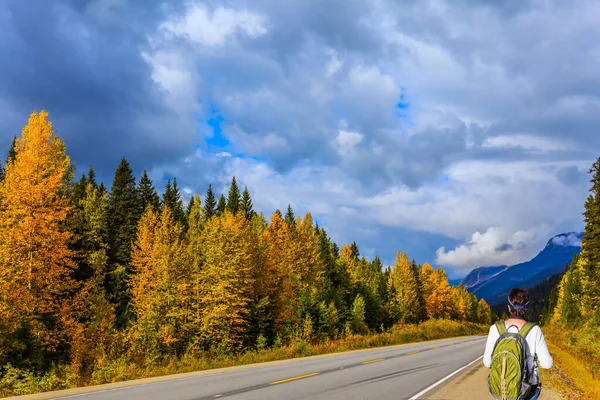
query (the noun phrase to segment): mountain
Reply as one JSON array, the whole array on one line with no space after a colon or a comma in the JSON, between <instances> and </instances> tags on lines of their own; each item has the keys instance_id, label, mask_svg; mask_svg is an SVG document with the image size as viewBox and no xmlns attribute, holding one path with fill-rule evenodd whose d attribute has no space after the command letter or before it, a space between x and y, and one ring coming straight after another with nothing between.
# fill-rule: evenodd
<instances>
[{"instance_id":1,"label":"mountain","mask_svg":"<svg viewBox=\"0 0 600 400\"><path fill-rule=\"evenodd\" d=\"M471 271L463 281L463 285L471 292L479 297L483 297L490 305L496 305L504 302L510 291L513 287L531 288L554 275L563 272L575 253L579 253L582 233L569 232L558 235L549 240L545 247L536 257L529 261L508 267L481 267Z\"/></svg>"},{"instance_id":2,"label":"mountain","mask_svg":"<svg viewBox=\"0 0 600 400\"><path fill-rule=\"evenodd\" d=\"M493 267L483 267L477 268L471 271L461 282L466 289L469 289L476 286L481 284L486 281L493 278L508 268L507 266L495 266Z\"/></svg>"}]
</instances>

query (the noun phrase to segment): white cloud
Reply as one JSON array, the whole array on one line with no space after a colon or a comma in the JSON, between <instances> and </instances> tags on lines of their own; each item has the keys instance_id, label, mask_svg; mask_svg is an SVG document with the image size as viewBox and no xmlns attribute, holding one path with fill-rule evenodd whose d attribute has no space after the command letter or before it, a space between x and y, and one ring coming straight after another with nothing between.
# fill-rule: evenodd
<instances>
[{"instance_id":1,"label":"white cloud","mask_svg":"<svg viewBox=\"0 0 600 400\"><path fill-rule=\"evenodd\" d=\"M340 130L333 142L334 147L338 153L343 156L346 156L354 152L356 146L360 144L364 137L363 135L358 132L344 130Z\"/></svg>"},{"instance_id":2,"label":"white cloud","mask_svg":"<svg viewBox=\"0 0 600 400\"><path fill-rule=\"evenodd\" d=\"M222 46L231 38L237 35L253 38L266 34L267 30L264 21L264 16L244 10L229 9L219 6L213 11L209 10L205 4L197 3L189 6L183 16L176 16L162 23L160 27L166 37L172 36L183 37L199 45L212 47Z\"/></svg>"},{"instance_id":3,"label":"white cloud","mask_svg":"<svg viewBox=\"0 0 600 400\"><path fill-rule=\"evenodd\" d=\"M142 57L152 68L152 72L151 77L153 82L165 92L165 102L172 108L179 111L199 111L200 108L198 100L198 87L200 79L190 60L180 52L176 51L169 51L159 50L152 53L142 52Z\"/></svg>"},{"instance_id":4,"label":"white cloud","mask_svg":"<svg viewBox=\"0 0 600 400\"><path fill-rule=\"evenodd\" d=\"M566 141L552 138L548 138L532 135L527 135L505 135L486 138L482 144L482 147L487 148L505 148L503 149L518 148L542 152L546 152L556 150L569 150L574 148L573 144Z\"/></svg>"},{"instance_id":5,"label":"white cloud","mask_svg":"<svg viewBox=\"0 0 600 400\"><path fill-rule=\"evenodd\" d=\"M499 227L490 227L483 233L475 232L468 243L459 246L452 250L447 251L443 246L436 251L436 263L443 266L459 268L473 268L481 266L513 265L530 258L531 251L538 252L540 248L547 240L552 231L548 225L542 225L531 229L512 232Z\"/></svg>"},{"instance_id":6,"label":"white cloud","mask_svg":"<svg viewBox=\"0 0 600 400\"><path fill-rule=\"evenodd\" d=\"M571 246L574 247L581 246L581 239L577 234L573 233L569 233L568 235L563 235L557 236L552 239L552 243L559 246L567 247Z\"/></svg>"}]
</instances>

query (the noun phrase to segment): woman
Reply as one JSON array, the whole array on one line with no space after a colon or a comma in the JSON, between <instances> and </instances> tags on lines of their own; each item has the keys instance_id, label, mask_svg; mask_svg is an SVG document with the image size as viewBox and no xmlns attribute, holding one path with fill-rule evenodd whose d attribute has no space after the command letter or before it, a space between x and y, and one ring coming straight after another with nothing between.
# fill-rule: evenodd
<instances>
[{"instance_id":1,"label":"woman","mask_svg":"<svg viewBox=\"0 0 600 400\"><path fill-rule=\"evenodd\" d=\"M530 374L538 384L529 400L537 400L541 391L541 383L536 361L537 360L542 368L551 368L553 364L553 360L550 354L543 334L539 326L535 325L529 332L526 337L525 354L527 367ZM526 290L515 288L510 293L508 300L509 304L508 309L510 313L510 318L503 322L508 332L518 333L519 331L527 322L524 318L529 304L529 296ZM491 368L493 349L500 335L496 325L492 325L490 328L483 359L483 363L487 368Z\"/></svg>"}]
</instances>

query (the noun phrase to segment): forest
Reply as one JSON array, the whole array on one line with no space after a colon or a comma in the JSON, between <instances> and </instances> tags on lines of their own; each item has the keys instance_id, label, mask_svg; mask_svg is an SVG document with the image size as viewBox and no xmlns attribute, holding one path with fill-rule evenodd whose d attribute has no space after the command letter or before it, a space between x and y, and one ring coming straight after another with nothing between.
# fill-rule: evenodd
<instances>
[{"instance_id":1,"label":"forest","mask_svg":"<svg viewBox=\"0 0 600 400\"><path fill-rule=\"evenodd\" d=\"M0 360L2 385L13 388L35 379L64 380L64 388L108 380L99 377L119 362L146 368L174 359L213 357L287 346L300 340L306 343L323 343L355 335L376 335L398 327L433 320L464 321L489 325L493 319L490 307L460 286L450 286L443 270L425 263L420 265L399 250L393 266L384 266L379 256L369 260L362 256L356 243L337 246L309 213L298 218L290 205L284 213L277 209L268 217L255 210L248 187L241 190L234 176L227 195L215 193L209 184L205 194L183 201L176 178L168 182L161 197L145 170L137 181L130 165L124 158L116 169L110 189L98 182L93 169L78 175L62 141L56 135L45 111L32 113L20 136L15 138L0 177ZM598 263L599 224L586 230L586 245L576 267L568 271L558 296L555 319L576 322L598 317L598 300L597 270L589 267ZM591 221L598 221L598 192L591 201L597 214L585 216Z\"/></svg>"},{"instance_id":2,"label":"forest","mask_svg":"<svg viewBox=\"0 0 600 400\"><path fill-rule=\"evenodd\" d=\"M582 381L578 385L591 393L586 393L591 398L600 398L600 386L598 382L600 378L600 157L593 164L589 170L591 186L583 214L585 225L580 254L575 256L558 283L551 292L548 300L548 304L543 315L544 330L552 341L575 356L580 366L590 373L595 381ZM571 377L575 379L581 374L571 373Z\"/></svg>"}]
</instances>

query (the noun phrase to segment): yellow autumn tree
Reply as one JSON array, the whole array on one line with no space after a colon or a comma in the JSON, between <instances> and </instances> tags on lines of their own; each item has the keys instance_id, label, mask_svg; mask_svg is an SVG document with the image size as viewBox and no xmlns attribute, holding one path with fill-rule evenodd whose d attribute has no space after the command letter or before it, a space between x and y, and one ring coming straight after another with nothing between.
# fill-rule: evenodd
<instances>
[{"instance_id":1,"label":"yellow autumn tree","mask_svg":"<svg viewBox=\"0 0 600 400\"><path fill-rule=\"evenodd\" d=\"M73 321L67 297L74 290L75 282L69 277L75 266L67 243L71 234L64 229L64 223L70 210L68 200L65 196L67 185L71 178L70 160L61 141L54 133L46 111L30 114L28 123L22 131L21 137L16 139L16 156L7 164L5 178L0 185L0 318L1 340L8 340L17 330L24 329L29 331L33 339L45 350L53 351L74 332Z\"/></svg>"},{"instance_id":2,"label":"yellow autumn tree","mask_svg":"<svg viewBox=\"0 0 600 400\"><path fill-rule=\"evenodd\" d=\"M204 264L200 272L202 285L200 293L200 300L202 308L202 315L201 338L206 347L215 349L220 352L228 352L239 349L243 343L244 336L248 328L248 308L251 297L251 291L253 287L252 271L252 252L251 243L246 240L251 233L248 222L243 214L239 213L235 215L226 211L221 218L212 218L206 221L202 234L202 246L204 257Z\"/></svg>"},{"instance_id":3,"label":"yellow autumn tree","mask_svg":"<svg viewBox=\"0 0 600 400\"><path fill-rule=\"evenodd\" d=\"M187 332L183 329L190 315L189 293L193 280L188 270L190 263L186 262L181 242L182 226L173 219L171 210L166 206L159 217L149 205L143 215L138 226L138 235L132 251L132 264L134 272L131 284L134 305L137 321L134 331L134 337L147 357L147 361L152 361L164 354L176 354L181 352L187 343Z\"/></svg>"},{"instance_id":4,"label":"yellow autumn tree","mask_svg":"<svg viewBox=\"0 0 600 400\"><path fill-rule=\"evenodd\" d=\"M477 320L476 322L483 324L489 325L492 323L492 319L491 308L483 298L479 300L477 308Z\"/></svg>"},{"instance_id":5,"label":"yellow autumn tree","mask_svg":"<svg viewBox=\"0 0 600 400\"><path fill-rule=\"evenodd\" d=\"M423 293L425 300L427 312L429 318L449 318L450 314L451 290L446 276L443 270L440 268L434 271L430 264L424 263L421 270L421 278L423 286Z\"/></svg>"},{"instance_id":6,"label":"yellow autumn tree","mask_svg":"<svg viewBox=\"0 0 600 400\"><path fill-rule=\"evenodd\" d=\"M389 279L390 285L393 289L400 314L401 321L407 323L420 322L426 311L422 308L422 294L417 275L417 271L413 269L406 253L397 252L395 263L390 273Z\"/></svg>"},{"instance_id":7,"label":"yellow autumn tree","mask_svg":"<svg viewBox=\"0 0 600 400\"><path fill-rule=\"evenodd\" d=\"M291 231L284 220L280 211L276 210L273 214L269 224L264 233L267 243L267 250L268 252L266 270L267 274L272 275L271 279L273 287L276 288L272 304L273 311L275 318L275 330L280 334L286 333L288 334L299 324L300 320L298 313L299 307L298 285L300 277L293 266L293 256L294 252L290 250L292 242Z\"/></svg>"}]
</instances>

